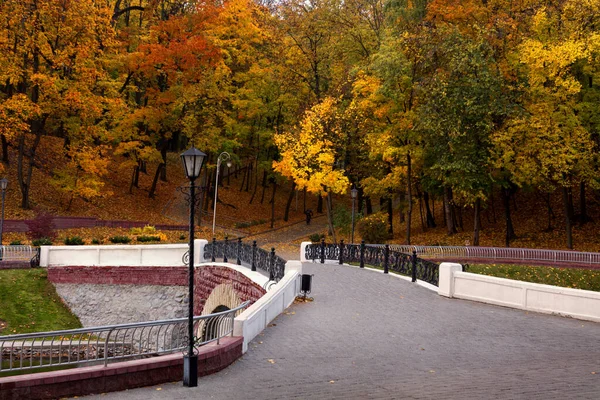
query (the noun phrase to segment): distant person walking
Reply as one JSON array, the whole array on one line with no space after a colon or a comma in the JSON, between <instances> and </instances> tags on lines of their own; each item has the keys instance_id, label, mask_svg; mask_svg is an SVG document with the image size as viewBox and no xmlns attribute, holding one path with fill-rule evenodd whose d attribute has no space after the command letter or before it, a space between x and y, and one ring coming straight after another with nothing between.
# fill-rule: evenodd
<instances>
[{"instance_id":1,"label":"distant person walking","mask_svg":"<svg viewBox=\"0 0 600 400\"><path fill-rule=\"evenodd\" d=\"M307 209L305 212L306 218L306 224L309 225L310 225L311 220L313 213L311 209Z\"/></svg>"}]
</instances>

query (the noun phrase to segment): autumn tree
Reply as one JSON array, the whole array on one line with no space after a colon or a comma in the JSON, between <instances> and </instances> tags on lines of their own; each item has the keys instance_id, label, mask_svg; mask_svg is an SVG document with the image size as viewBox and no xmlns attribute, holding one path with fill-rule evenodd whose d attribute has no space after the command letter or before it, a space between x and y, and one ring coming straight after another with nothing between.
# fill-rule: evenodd
<instances>
[{"instance_id":1,"label":"autumn tree","mask_svg":"<svg viewBox=\"0 0 600 400\"><path fill-rule=\"evenodd\" d=\"M326 208L329 228L336 243L336 237L332 219L332 194L339 194L347 192L349 181L343 168L340 167L340 162L343 158L342 153L345 142L345 133L341 127L343 123L343 117L338 113L337 102L334 98L328 97L308 111L301 122L297 132L275 134L275 140L280 152L281 160L274 162L274 169L286 177L293 179L300 191L305 188L308 192L326 197Z\"/></svg>"},{"instance_id":2,"label":"autumn tree","mask_svg":"<svg viewBox=\"0 0 600 400\"><path fill-rule=\"evenodd\" d=\"M579 96L582 87L575 74L577 63L595 60L598 49L597 35L594 25L585 24L588 18L599 15L599 2L591 2L596 6L589 9L575 1L567 1L558 9L542 8L532 18L532 37L524 41L519 48L519 59L526 75L528 86L524 105L526 113L510 122L506 130L498 132L494 139L499 162L513 175L515 182L521 185L529 183L548 190L559 188L562 193L564 209L567 247L573 249L572 231L573 211L571 189L583 183L595 184L597 174L595 144L589 132L582 123L577 111Z\"/></svg>"},{"instance_id":3,"label":"autumn tree","mask_svg":"<svg viewBox=\"0 0 600 400\"><path fill-rule=\"evenodd\" d=\"M69 143L84 143L90 140L96 144L107 138L106 130L112 122L111 111L115 108L113 79L104 68L105 61L111 54L114 38L114 32L110 23L112 11L107 4L88 0L74 3L55 0L42 0L33 2L5 1L0 4L0 16L2 23L0 30L0 107L4 116L20 122L14 127L4 131L3 143L14 145L18 151L17 165L19 186L22 196L22 208L30 208L31 202L29 196L33 169L37 165L37 152L42 136L49 135L61 137L65 139L65 154L70 153ZM89 194L95 190L93 185L81 189ZM92 156L88 162L98 159ZM76 168L69 174L77 174Z\"/></svg>"}]
</instances>

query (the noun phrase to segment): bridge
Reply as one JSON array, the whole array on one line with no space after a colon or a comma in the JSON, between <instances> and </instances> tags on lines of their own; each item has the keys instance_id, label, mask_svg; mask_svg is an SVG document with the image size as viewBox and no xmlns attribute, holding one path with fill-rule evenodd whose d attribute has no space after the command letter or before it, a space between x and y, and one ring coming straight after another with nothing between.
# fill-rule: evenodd
<instances>
[{"instance_id":1,"label":"bridge","mask_svg":"<svg viewBox=\"0 0 600 400\"><path fill-rule=\"evenodd\" d=\"M366 267L342 265L336 260L322 263L307 261L302 263L302 273L313 275L313 302L295 302L267 326L265 330L248 343L248 351L236 362L223 371L204 377L197 388L185 388L178 382L100 395L98 399L160 399L192 397L222 399L340 398L349 399L376 398L470 399L489 398L512 399L596 399L600 397L600 352L594 344L600 334L599 323L439 296L438 289L402 276ZM372 252L374 260L385 262L385 250ZM396 257L398 270L406 270L406 264ZM440 286L444 285L445 274L440 271Z\"/></svg>"}]
</instances>

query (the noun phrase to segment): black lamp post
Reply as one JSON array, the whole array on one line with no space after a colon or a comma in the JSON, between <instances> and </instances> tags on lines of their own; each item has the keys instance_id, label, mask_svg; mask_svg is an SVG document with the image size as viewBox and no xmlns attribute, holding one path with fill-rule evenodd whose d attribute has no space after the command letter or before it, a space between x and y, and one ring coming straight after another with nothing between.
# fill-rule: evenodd
<instances>
[{"instance_id":1,"label":"black lamp post","mask_svg":"<svg viewBox=\"0 0 600 400\"><path fill-rule=\"evenodd\" d=\"M6 178L2 178L1 180L0 178L0 188L2 191L2 212L0 222L0 246L2 246L3 226L4 219L5 201L6 188L7 188L8 181Z\"/></svg>"},{"instance_id":2,"label":"black lamp post","mask_svg":"<svg viewBox=\"0 0 600 400\"><path fill-rule=\"evenodd\" d=\"M188 318L188 352L184 357L184 368L183 385L189 387L197 387L197 375L198 371L197 363L198 359L197 354L194 354L194 304L193 300L194 292L194 229L195 193L195 180L199 177L203 162L206 156L206 154L193 147L181 154L181 157L185 173L190 182L190 193L189 246L189 299L188 303L189 307Z\"/></svg>"},{"instance_id":3,"label":"black lamp post","mask_svg":"<svg viewBox=\"0 0 600 400\"><path fill-rule=\"evenodd\" d=\"M352 207L352 230L351 243L354 243L354 238L355 220L355 202L358 194L358 190L354 187L351 189Z\"/></svg>"}]
</instances>

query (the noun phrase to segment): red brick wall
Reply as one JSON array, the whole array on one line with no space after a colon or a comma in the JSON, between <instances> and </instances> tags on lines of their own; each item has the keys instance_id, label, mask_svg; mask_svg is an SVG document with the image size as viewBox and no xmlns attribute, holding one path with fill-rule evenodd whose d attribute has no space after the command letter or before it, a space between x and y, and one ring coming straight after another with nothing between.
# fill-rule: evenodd
<instances>
[{"instance_id":1,"label":"red brick wall","mask_svg":"<svg viewBox=\"0 0 600 400\"><path fill-rule=\"evenodd\" d=\"M197 269L195 274L194 291L194 298L198 300L194 305L194 312L196 316L202 313L205 301L216 286L225 283L231 283L234 289L242 302L249 300L252 304L266 293L264 289L240 272L226 267L218 266L202 266Z\"/></svg>"},{"instance_id":2,"label":"red brick wall","mask_svg":"<svg viewBox=\"0 0 600 400\"><path fill-rule=\"evenodd\" d=\"M145 285L176 286L182 286L187 285L187 269L183 267L140 267L122 266L118 267L102 266L66 266L62 267L48 267L48 278L51 282L56 283L87 284L122 284Z\"/></svg>"},{"instance_id":3,"label":"red brick wall","mask_svg":"<svg viewBox=\"0 0 600 400\"><path fill-rule=\"evenodd\" d=\"M48 279L53 283L86 284L117 284L176 286L188 286L188 267L140 267L122 266L118 267L102 266L61 266L61 267L48 267ZM264 289L240 272L226 267L209 265L196 268L194 285L195 315L201 315L205 301L210 295L213 289L220 284L227 283L231 284L242 302L249 300L253 303L266 293Z\"/></svg>"}]
</instances>

